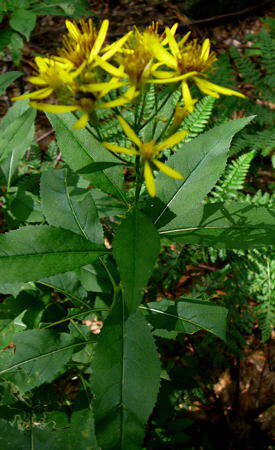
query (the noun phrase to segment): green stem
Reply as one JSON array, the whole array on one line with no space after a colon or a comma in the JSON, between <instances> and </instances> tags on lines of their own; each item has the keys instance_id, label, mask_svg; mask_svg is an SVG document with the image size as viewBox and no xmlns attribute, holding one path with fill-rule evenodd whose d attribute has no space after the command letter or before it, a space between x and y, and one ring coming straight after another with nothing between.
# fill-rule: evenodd
<instances>
[{"instance_id":1,"label":"green stem","mask_svg":"<svg viewBox=\"0 0 275 450\"><path fill-rule=\"evenodd\" d=\"M55 322L40 328L40 329L44 329L49 328L54 326L65 322L82 316L90 313L93 312L98 313L96 312L107 311L111 309L109 307L105 307L103 308L91 308L88 310L83 311Z\"/></svg>"},{"instance_id":2,"label":"green stem","mask_svg":"<svg viewBox=\"0 0 275 450\"><path fill-rule=\"evenodd\" d=\"M135 205L137 205L139 199L142 183L143 180L142 179L140 171L141 171L140 156L136 156L135 166L136 172L136 181L135 200Z\"/></svg>"}]
</instances>

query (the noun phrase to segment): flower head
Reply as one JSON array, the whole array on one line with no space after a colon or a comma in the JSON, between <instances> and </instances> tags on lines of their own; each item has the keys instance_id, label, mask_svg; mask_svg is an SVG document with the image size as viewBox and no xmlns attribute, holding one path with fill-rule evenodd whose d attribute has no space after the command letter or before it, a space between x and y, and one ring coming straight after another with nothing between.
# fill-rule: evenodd
<instances>
[{"instance_id":1,"label":"flower head","mask_svg":"<svg viewBox=\"0 0 275 450\"><path fill-rule=\"evenodd\" d=\"M157 23L150 26L144 32L140 32L136 27L127 43L116 56L116 60L122 65L127 76L131 84L138 87L149 78L152 76L153 54L151 50L151 38L153 35L155 39L159 40Z\"/></svg>"},{"instance_id":2,"label":"flower head","mask_svg":"<svg viewBox=\"0 0 275 450\"><path fill-rule=\"evenodd\" d=\"M91 62L95 56L97 56L101 50L105 40L109 24L108 20L103 21L99 31L95 27L92 19L88 19L88 22L83 19L78 22L66 20L66 25L68 32L67 34L63 36L62 46L59 51L59 55L71 62L74 66L78 67L85 62Z\"/></svg>"},{"instance_id":3,"label":"flower head","mask_svg":"<svg viewBox=\"0 0 275 450\"><path fill-rule=\"evenodd\" d=\"M35 99L43 99L48 97L55 91L61 91L64 86L68 86L74 83L74 79L78 76L79 72L78 70L74 70L73 63L58 57L45 58L41 57L36 57L34 66L36 71L36 75L28 77L28 79L32 84L42 87L39 90L12 98L12 100L18 100L26 98Z\"/></svg>"},{"instance_id":4,"label":"flower head","mask_svg":"<svg viewBox=\"0 0 275 450\"><path fill-rule=\"evenodd\" d=\"M108 82L98 83L93 83L81 85L75 84L71 85L64 98L64 104L53 104L31 101L30 105L36 109L46 112L53 113L64 113L78 111L82 114L72 127L78 129L84 128L87 124L90 116L96 108L112 108L116 106L120 106L130 102L134 98L135 92L129 90L115 100L107 102L101 102L101 100L109 91L121 87L123 83L114 78Z\"/></svg>"},{"instance_id":5,"label":"flower head","mask_svg":"<svg viewBox=\"0 0 275 450\"><path fill-rule=\"evenodd\" d=\"M102 144L109 150L116 153L122 153L132 155L140 156L142 161L145 181L148 192L153 198L156 194L156 189L152 169L152 164L167 175L175 179L184 179L181 174L160 161L158 158L165 149L173 147L185 138L188 132L185 130L178 132L174 134L160 143L158 143L154 140L146 142L141 141L129 124L121 116L117 116L122 128L126 135L135 145L137 149L131 148L121 147L117 145L106 142Z\"/></svg>"},{"instance_id":6,"label":"flower head","mask_svg":"<svg viewBox=\"0 0 275 450\"><path fill-rule=\"evenodd\" d=\"M169 70L158 70L154 72L155 79L150 80L150 82L157 83L168 83L181 82L183 98L187 111L192 112L194 108L194 100L192 99L188 83L189 80L193 81L202 92L213 97L219 97L219 94L229 95L233 95L245 98L245 96L237 91L219 86L205 79L209 72L213 71L213 65L216 60L215 52L211 51L209 39L205 39L201 46L196 39L187 44L186 43L190 33L187 33L178 43L170 29L166 27L166 33L169 49L167 49L156 40L152 41L152 51L155 57L162 65L167 66Z\"/></svg>"}]
</instances>

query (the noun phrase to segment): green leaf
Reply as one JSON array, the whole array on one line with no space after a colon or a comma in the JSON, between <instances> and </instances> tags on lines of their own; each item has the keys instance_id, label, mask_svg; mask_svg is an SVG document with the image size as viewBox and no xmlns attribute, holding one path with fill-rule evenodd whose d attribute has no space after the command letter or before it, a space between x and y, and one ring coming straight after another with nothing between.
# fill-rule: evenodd
<instances>
[{"instance_id":1,"label":"green leaf","mask_svg":"<svg viewBox=\"0 0 275 450\"><path fill-rule=\"evenodd\" d=\"M37 280L60 273L66 272L85 265L92 262L100 255L107 253L107 250L83 238L76 234L66 230L44 225L30 226L13 231L0 235L0 277L7 283L24 281L33 281Z\"/></svg>"},{"instance_id":2,"label":"green leaf","mask_svg":"<svg viewBox=\"0 0 275 450\"><path fill-rule=\"evenodd\" d=\"M118 229L113 242L113 251L118 267L120 275L124 288L124 297L126 306L129 313L134 312L139 305L142 299L142 290L145 287L150 276L160 250L160 243L157 231L149 219L141 212L135 210L127 216Z\"/></svg>"},{"instance_id":3,"label":"green leaf","mask_svg":"<svg viewBox=\"0 0 275 450\"><path fill-rule=\"evenodd\" d=\"M0 30L0 51L4 50L10 43L11 39L13 33L11 29L7 28L9 29L6 29Z\"/></svg>"},{"instance_id":4,"label":"green leaf","mask_svg":"<svg viewBox=\"0 0 275 450\"><path fill-rule=\"evenodd\" d=\"M13 340L16 349L14 357L7 366L1 368L0 375L5 376L19 387L21 393L25 393L35 387L47 382L51 382L56 376L64 370L64 366L70 359L75 350L80 350L83 342L76 341L68 333L58 333L52 330L27 330L15 334Z\"/></svg>"},{"instance_id":5,"label":"green leaf","mask_svg":"<svg viewBox=\"0 0 275 450\"><path fill-rule=\"evenodd\" d=\"M54 429L42 429L38 427L33 427L33 435L34 449L41 450L65 450L98 450L99 448L96 441L94 426L93 414L91 410L79 410L72 413L70 420L63 429L58 427Z\"/></svg>"},{"instance_id":6,"label":"green leaf","mask_svg":"<svg viewBox=\"0 0 275 450\"><path fill-rule=\"evenodd\" d=\"M0 320L9 319L13 320L26 309L30 307L36 301L37 293L30 294L25 291L21 292L16 298L9 297L4 299L0 304Z\"/></svg>"},{"instance_id":7,"label":"green leaf","mask_svg":"<svg viewBox=\"0 0 275 450\"><path fill-rule=\"evenodd\" d=\"M49 448L52 450L97 450L98 448L95 437L93 418L93 414L91 410L81 410L71 413L70 422L65 418L64 428L58 427L53 428L43 426L32 423L31 430L21 431L16 426L12 426L4 420L0 418L0 448L7 450L49 450Z\"/></svg>"},{"instance_id":8,"label":"green leaf","mask_svg":"<svg viewBox=\"0 0 275 450\"><path fill-rule=\"evenodd\" d=\"M14 65L18 66L20 62L22 55L22 50L24 46L24 41L21 36L17 33L16 32L12 34L11 39L9 46L9 47Z\"/></svg>"},{"instance_id":9,"label":"green leaf","mask_svg":"<svg viewBox=\"0 0 275 450\"><path fill-rule=\"evenodd\" d=\"M20 76L22 75L22 72L16 71L9 71L11 72L7 72L0 75L0 95L2 95L5 91L8 86Z\"/></svg>"},{"instance_id":10,"label":"green leaf","mask_svg":"<svg viewBox=\"0 0 275 450\"><path fill-rule=\"evenodd\" d=\"M18 220L22 222L34 223L35 222L44 222L44 217L41 210L41 205L39 201L38 197L30 192L25 192L25 190L19 188L17 192L10 205L10 210L12 215Z\"/></svg>"},{"instance_id":11,"label":"green leaf","mask_svg":"<svg viewBox=\"0 0 275 450\"><path fill-rule=\"evenodd\" d=\"M125 164L118 162L94 162L94 163L87 165L89 166L84 167L77 171L77 173L82 174L88 174L100 171L116 166L121 166Z\"/></svg>"},{"instance_id":12,"label":"green leaf","mask_svg":"<svg viewBox=\"0 0 275 450\"><path fill-rule=\"evenodd\" d=\"M64 228L79 234L95 243L99 244L103 243L103 231L99 219L96 207L91 192L87 192L83 195L73 195L68 186L66 169L58 170L52 169L42 173L40 193L41 193L42 209L49 224L55 226Z\"/></svg>"},{"instance_id":13,"label":"green leaf","mask_svg":"<svg viewBox=\"0 0 275 450\"><path fill-rule=\"evenodd\" d=\"M70 166L73 171L78 171L95 162L117 162L117 159L97 141L87 129L79 130L71 129L76 119L73 114L49 114L47 115L56 132L57 140L59 146L65 161ZM123 180L121 169L116 167L107 169L102 172L83 174L83 177L88 180L90 184L94 185L103 191L113 195L127 205L127 202L124 193L121 189L121 184Z\"/></svg>"},{"instance_id":14,"label":"green leaf","mask_svg":"<svg viewBox=\"0 0 275 450\"><path fill-rule=\"evenodd\" d=\"M17 119L26 111L29 109L29 101L28 99L24 99L14 103L9 109L5 116L1 119L0 124L0 129L1 135L7 127Z\"/></svg>"},{"instance_id":15,"label":"green leaf","mask_svg":"<svg viewBox=\"0 0 275 450\"><path fill-rule=\"evenodd\" d=\"M152 302L143 307L144 312L148 321L157 329L164 329L170 331L184 332L190 334L203 329L208 331L224 340L226 339L226 319L228 311L225 307L219 306L207 301L202 301L188 297L182 297L179 301L173 301L164 299L159 302Z\"/></svg>"},{"instance_id":16,"label":"green leaf","mask_svg":"<svg viewBox=\"0 0 275 450\"><path fill-rule=\"evenodd\" d=\"M139 311L132 315L126 320L123 303L119 300L105 322L97 344L92 366L93 370L92 386L95 394L94 410L97 438L100 446L105 449L125 449L137 450L141 449L144 432L144 426L153 408L158 393L160 372L160 365L154 342L147 324Z\"/></svg>"},{"instance_id":17,"label":"green leaf","mask_svg":"<svg viewBox=\"0 0 275 450\"><path fill-rule=\"evenodd\" d=\"M218 248L232 248L241 249L261 247L274 244L275 240L275 212L263 206L257 206L244 203L236 203L219 203L209 204L190 211L186 217L178 216L167 225L161 229L160 234L174 241L185 243L217 247Z\"/></svg>"},{"instance_id":18,"label":"green leaf","mask_svg":"<svg viewBox=\"0 0 275 450\"><path fill-rule=\"evenodd\" d=\"M175 215L184 214L204 200L205 197L215 184L222 173L225 166L231 141L234 135L253 119L253 115L251 117L239 119L217 126L182 146L175 154L168 158L167 165L178 171L184 176L184 180L176 180L167 176L160 172L156 178L157 194L162 203L154 207L153 214L156 218L154 222L160 225L167 222L168 217L171 212Z\"/></svg>"},{"instance_id":19,"label":"green leaf","mask_svg":"<svg viewBox=\"0 0 275 450\"><path fill-rule=\"evenodd\" d=\"M0 448L7 450L13 450L17 449L24 450L30 450L30 438L28 438L27 433L20 432L16 426L13 426L8 422L0 418Z\"/></svg>"},{"instance_id":20,"label":"green leaf","mask_svg":"<svg viewBox=\"0 0 275 450\"><path fill-rule=\"evenodd\" d=\"M29 147L33 139L34 133L34 122L36 115L36 111L32 108L30 108L7 126L1 135L0 140L0 161L5 160L2 169L7 179L9 185L11 181L11 178L19 162Z\"/></svg>"},{"instance_id":21,"label":"green leaf","mask_svg":"<svg viewBox=\"0 0 275 450\"><path fill-rule=\"evenodd\" d=\"M21 8L19 8L13 12L10 18L9 23L10 25L14 30L19 32L29 40L30 34L34 28L36 23L36 15L31 11Z\"/></svg>"}]
</instances>

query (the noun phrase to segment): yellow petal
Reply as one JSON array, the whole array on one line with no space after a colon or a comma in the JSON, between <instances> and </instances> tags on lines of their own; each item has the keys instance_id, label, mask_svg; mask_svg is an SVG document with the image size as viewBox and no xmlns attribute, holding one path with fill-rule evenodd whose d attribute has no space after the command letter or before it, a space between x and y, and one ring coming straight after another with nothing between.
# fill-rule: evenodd
<instances>
[{"instance_id":1,"label":"yellow petal","mask_svg":"<svg viewBox=\"0 0 275 450\"><path fill-rule=\"evenodd\" d=\"M158 60L167 66L171 68L176 69L177 67L177 62L176 58L169 53L160 43L157 38L156 39L152 39L151 44L151 50L156 59Z\"/></svg>"},{"instance_id":2,"label":"yellow petal","mask_svg":"<svg viewBox=\"0 0 275 450\"><path fill-rule=\"evenodd\" d=\"M97 57L95 58L96 64L96 66L99 66L108 73L115 77L120 78L122 78L126 76L126 75L122 68L118 68L114 66L106 61L104 61L101 57Z\"/></svg>"},{"instance_id":3,"label":"yellow petal","mask_svg":"<svg viewBox=\"0 0 275 450\"><path fill-rule=\"evenodd\" d=\"M180 142L187 136L188 132L187 130L183 130L178 132L177 132L171 136L155 146L155 150L159 152L165 149L170 148L174 146Z\"/></svg>"},{"instance_id":4,"label":"yellow petal","mask_svg":"<svg viewBox=\"0 0 275 450\"><path fill-rule=\"evenodd\" d=\"M219 93L225 95L234 95L242 98L246 98L245 95L242 94L237 91L227 88L220 86L206 80L198 78L199 77L194 77L194 80L200 89L202 90L201 88L209 89L209 90L214 92L215 93Z\"/></svg>"},{"instance_id":5,"label":"yellow petal","mask_svg":"<svg viewBox=\"0 0 275 450\"><path fill-rule=\"evenodd\" d=\"M28 94L24 94L17 97L13 97L12 100L13 101L24 99L43 99L49 96L53 91L53 89L48 87L49 88L44 88Z\"/></svg>"},{"instance_id":6,"label":"yellow petal","mask_svg":"<svg viewBox=\"0 0 275 450\"><path fill-rule=\"evenodd\" d=\"M176 23L171 27L170 31L173 36L174 36L178 27L178 23ZM163 41L162 42L161 41L162 45L166 45L168 43L167 34Z\"/></svg>"},{"instance_id":7,"label":"yellow petal","mask_svg":"<svg viewBox=\"0 0 275 450\"><path fill-rule=\"evenodd\" d=\"M67 19L65 23L69 33L73 39L77 41L79 39L80 33L78 28L75 24L68 20Z\"/></svg>"},{"instance_id":8,"label":"yellow petal","mask_svg":"<svg viewBox=\"0 0 275 450\"><path fill-rule=\"evenodd\" d=\"M97 54L98 56L99 51L100 51L103 44L105 40L109 25L109 21L105 19L102 23L96 39L92 49L90 53L89 60L90 63Z\"/></svg>"},{"instance_id":9,"label":"yellow petal","mask_svg":"<svg viewBox=\"0 0 275 450\"><path fill-rule=\"evenodd\" d=\"M85 113L74 123L75 124L71 127L74 129L80 129L85 128L88 122L89 118L89 114Z\"/></svg>"},{"instance_id":10,"label":"yellow petal","mask_svg":"<svg viewBox=\"0 0 275 450\"><path fill-rule=\"evenodd\" d=\"M100 92L104 90L105 94L109 91L120 87L126 83L121 82L117 80L111 80L107 82L95 83L91 83L83 86L83 91L92 92Z\"/></svg>"},{"instance_id":11,"label":"yellow petal","mask_svg":"<svg viewBox=\"0 0 275 450\"><path fill-rule=\"evenodd\" d=\"M118 119L122 128L124 132L130 140L134 143L139 147L143 144L142 143L141 141L134 131L122 116L118 116Z\"/></svg>"},{"instance_id":12,"label":"yellow petal","mask_svg":"<svg viewBox=\"0 0 275 450\"><path fill-rule=\"evenodd\" d=\"M70 75L71 79L74 79L80 75L85 67L86 67L87 63L87 61L84 61L77 69L69 74L69 77Z\"/></svg>"},{"instance_id":13,"label":"yellow petal","mask_svg":"<svg viewBox=\"0 0 275 450\"><path fill-rule=\"evenodd\" d=\"M179 45L181 47L182 47L189 37L189 36L191 33L191 31L190 31L186 33L184 37L180 40Z\"/></svg>"},{"instance_id":14,"label":"yellow petal","mask_svg":"<svg viewBox=\"0 0 275 450\"><path fill-rule=\"evenodd\" d=\"M160 79L154 79L148 80L148 82L153 83L158 83L156 84L163 83L172 83L184 80L184 79L188 79L188 78L192 77L198 73L196 72L191 72L178 76L170 78Z\"/></svg>"},{"instance_id":15,"label":"yellow petal","mask_svg":"<svg viewBox=\"0 0 275 450\"><path fill-rule=\"evenodd\" d=\"M159 70L155 70L153 74L155 77L164 79L166 78L173 77L174 73L175 72L170 71L169 73L169 71Z\"/></svg>"},{"instance_id":16,"label":"yellow petal","mask_svg":"<svg viewBox=\"0 0 275 450\"><path fill-rule=\"evenodd\" d=\"M194 109L194 104L195 104L197 100L196 99L194 100L192 99L188 84L184 81L182 83L182 94L184 102L185 107L187 111L192 112Z\"/></svg>"},{"instance_id":17,"label":"yellow petal","mask_svg":"<svg viewBox=\"0 0 275 450\"><path fill-rule=\"evenodd\" d=\"M46 86L48 83L42 78L38 76L31 76L26 79L33 84L41 86Z\"/></svg>"},{"instance_id":18,"label":"yellow petal","mask_svg":"<svg viewBox=\"0 0 275 450\"><path fill-rule=\"evenodd\" d=\"M136 150L132 149L127 149L129 148L119 146L114 144L111 144L106 142L102 142L102 145L109 150L116 153L122 153L132 155L137 155L139 154Z\"/></svg>"},{"instance_id":19,"label":"yellow petal","mask_svg":"<svg viewBox=\"0 0 275 450\"><path fill-rule=\"evenodd\" d=\"M168 27L165 30L167 37L169 46L171 50L171 51L175 58L178 58L180 55L180 51L177 43L173 35Z\"/></svg>"},{"instance_id":20,"label":"yellow petal","mask_svg":"<svg viewBox=\"0 0 275 450\"><path fill-rule=\"evenodd\" d=\"M47 58L45 58L38 56L36 57L35 58L35 63L37 66L40 72L47 70L49 59Z\"/></svg>"},{"instance_id":21,"label":"yellow petal","mask_svg":"<svg viewBox=\"0 0 275 450\"><path fill-rule=\"evenodd\" d=\"M152 159L153 164L160 170L168 176L175 179L182 179L184 178L181 174L165 164L155 159Z\"/></svg>"},{"instance_id":22,"label":"yellow petal","mask_svg":"<svg viewBox=\"0 0 275 450\"><path fill-rule=\"evenodd\" d=\"M105 49L103 50L106 52L102 55L102 59L106 61L107 60L111 58L125 43L128 39L132 33L132 31L129 32L117 41L110 45Z\"/></svg>"},{"instance_id":23,"label":"yellow petal","mask_svg":"<svg viewBox=\"0 0 275 450\"><path fill-rule=\"evenodd\" d=\"M201 59L206 62L209 56L210 50L210 41L209 39L205 39L202 45L201 52Z\"/></svg>"},{"instance_id":24,"label":"yellow petal","mask_svg":"<svg viewBox=\"0 0 275 450\"><path fill-rule=\"evenodd\" d=\"M144 176L145 182L148 192L151 197L155 197L156 195L156 190L155 183L152 171L150 165L148 161L145 161L144 168Z\"/></svg>"},{"instance_id":25,"label":"yellow petal","mask_svg":"<svg viewBox=\"0 0 275 450\"><path fill-rule=\"evenodd\" d=\"M127 98L123 96L122 96L114 100L107 102L101 104L97 106L97 107L101 109L106 108L114 108L120 106L122 106L130 102L131 101Z\"/></svg>"},{"instance_id":26,"label":"yellow petal","mask_svg":"<svg viewBox=\"0 0 275 450\"><path fill-rule=\"evenodd\" d=\"M32 107L41 111L52 113L65 113L74 111L78 110L78 106L72 105L54 105L46 103L42 103L31 101L30 104Z\"/></svg>"}]
</instances>

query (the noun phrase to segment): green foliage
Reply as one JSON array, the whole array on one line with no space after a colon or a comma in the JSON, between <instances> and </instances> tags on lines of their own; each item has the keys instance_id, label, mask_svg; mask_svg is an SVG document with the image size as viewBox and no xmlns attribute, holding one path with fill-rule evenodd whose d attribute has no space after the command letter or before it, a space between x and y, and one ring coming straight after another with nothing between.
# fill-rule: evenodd
<instances>
[{"instance_id":1,"label":"green foliage","mask_svg":"<svg viewBox=\"0 0 275 450\"><path fill-rule=\"evenodd\" d=\"M49 114L49 118L57 134L57 142L62 151L63 157L72 170L79 172L80 171L94 162L116 162L115 157L98 142L88 130L73 130L72 126L75 120L74 114L61 114L59 115ZM113 167L103 171L84 173L81 175L90 182L89 183L99 188L104 192L112 194L120 200L127 204L124 193L121 189L121 168Z\"/></svg>"},{"instance_id":2,"label":"green foliage","mask_svg":"<svg viewBox=\"0 0 275 450\"><path fill-rule=\"evenodd\" d=\"M180 127L181 130L187 129L189 132L187 138L185 139L186 143L203 132L212 114L212 111L214 106L215 98L210 96L206 96L199 101L196 105L194 111L190 114L186 116Z\"/></svg>"},{"instance_id":3,"label":"green foliage","mask_svg":"<svg viewBox=\"0 0 275 450\"><path fill-rule=\"evenodd\" d=\"M247 174L249 170L251 162L255 155L255 151L251 151L238 157L237 160L232 161L230 165L228 165L221 179L212 192L213 198L217 201L236 200L238 197L238 191L243 189Z\"/></svg>"},{"instance_id":4,"label":"green foliage","mask_svg":"<svg viewBox=\"0 0 275 450\"><path fill-rule=\"evenodd\" d=\"M166 216L168 211L178 215L182 209L182 204L184 201L184 207L186 211L193 209L195 206L200 204L216 182L223 171L226 163L228 150L233 136L245 126L253 118L247 118L225 123L216 127L193 140L192 142L184 144L179 151L168 159L168 163L170 167L175 168L182 167L182 174L185 179L178 181L167 177L161 173L157 175L156 182L159 198L163 203L157 210L154 206L155 223L160 226L160 220L167 222ZM195 180L200 180L196 184ZM194 190L194 183L196 187Z\"/></svg>"},{"instance_id":5,"label":"green foliage","mask_svg":"<svg viewBox=\"0 0 275 450\"><path fill-rule=\"evenodd\" d=\"M8 86L21 75L21 72L15 71L9 71L11 72L4 73L0 75L0 95L2 95L5 91Z\"/></svg>"},{"instance_id":6,"label":"green foliage","mask_svg":"<svg viewBox=\"0 0 275 450\"><path fill-rule=\"evenodd\" d=\"M60 15L72 17L82 17L87 11L87 4L86 0L65 0L61 2L56 2L56 0L2 0L0 6L0 23L6 21L9 23L0 32L0 52L4 50L8 47L11 53L15 65L19 65L22 55L22 50L24 43L22 36L29 41L31 32L34 30L36 23L37 16L50 14L53 15Z\"/></svg>"},{"instance_id":7,"label":"green foliage","mask_svg":"<svg viewBox=\"0 0 275 450\"><path fill-rule=\"evenodd\" d=\"M69 231L45 225L39 226L31 226L19 229L0 236L0 256L1 264L0 273L6 282L22 282L42 279L41 278L68 271L94 261L100 255L107 253L103 248Z\"/></svg>"},{"instance_id":8,"label":"green foliage","mask_svg":"<svg viewBox=\"0 0 275 450\"><path fill-rule=\"evenodd\" d=\"M4 432L9 434L5 444L7 448L99 449L182 448L210 448L206 439L188 445L188 430L192 423L184 414L195 404L205 404L216 395L214 388L218 376L243 355L246 342L257 324L265 341L270 338L274 311L274 259L269 247L274 241L274 197L253 184L247 195L247 177L256 173L259 160L267 157L273 140L267 115L227 120L241 100L229 98L223 101L224 109L219 117L221 104L208 96L198 102L193 113L186 116L178 128L190 130L187 138L172 150L165 151L161 161L184 175L183 181L169 178L156 170L157 198L149 198L144 188L143 159L111 154L101 143L106 140L128 148L130 144L113 114L122 114L144 141L161 141L170 136L174 126L175 108L182 93L172 84L162 90L152 85L142 89L134 107L118 108L111 113L101 110L82 131L71 128L76 118L74 114L47 115L57 136L45 156L33 141L35 114L24 100L15 104L1 122L0 154L3 215L3 232L0 236L0 274L1 278L0 327L1 333L0 374L1 378L0 399L1 442ZM232 88L232 74L238 71L244 79L250 77L255 97L267 100L271 74L270 35L264 31L259 37L258 54L246 54L249 63L233 50L230 58L222 56L221 75ZM14 28L28 39L34 20L24 23L20 19L50 6L56 11L74 2L47 2L14 2L7 12ZM17 76L13 73L0 79L3 90ZM242 108L253 114L255 104ZM239 153L226 167L227 158ZM247 132L241 130L254 119ZM143 435L151 419L146 440Z\"/></svg>"},{"instance_id":9,"label":"green foliage","mask_svg":"<svg viewBox=\"0 0 275 450\"><path fill-rule=\"evenodd\" d=\"M120 225L114 238L113 245L114 256L116 260L124 288L124 300L128 312L133 313L139 305L142 299L142 290L145 288L152 271L160 249L160 241L157 231L148 218L138 211L133 210Z\"/></svg>"},{"instance_id":10,"label":"green foliage","mask_svg":"<svg viewBox=\"0 0 275 450\"><path fill-rule=\"evenodd\" d=\"M139 310L128 318L120 297L118 297L111 313L105 323L104 328L97 345L93 363L94 376L92 385L95 393L94 407L98 441L101 447L106 449L127 448L137 449L141 448L144 432L144 426L155 403L159 387L160 365L152 336L146 323Z\"/></svg>"},{"instance_id":11,"label":"green foliage","mask_svg":"<svg viewBox=\"0 0 275 450\"><path fill-rule=\"evenodd\" d=\"M172 240L194 244L205 245L221 248L251 248L262 247L273 244L275 236L274 217L274 211L265 207L251 206L244 203L235 203L221 203L207 204L203 207L190 210L188 216L179 216L168 224L161 228L161 235L168 237Z\"/></svg>"},{"instance_id":12,"label":"green foliage","mask_svg":"<svg viewBox=\"0 0 275 450\"><path fill-rule=\"evenodd\" d=\"M264 156L268 156L274 148L274 114L272 110L272 103L274 103L274 59L275 47L274 32L272 32L272 25L274 28L274 19L263 19L263 25L261 31L257 34L248 35L246 38L250 43L246 50L242 51L234 47L230 48L228 53L224 53L219 57L215 74L215 82L225 86L232 87L232 80L238 80L240 77L244 86L249 86L248 98L245 103L241 103L239 99L230 97L225 99L221 103L218 101L214 110L214 114L218 119L228 117L235 111L241 110L246 115L251 113L255 114L254 124L249 131L245 130L240 133L233 141L230 153L231 155L239 153L243 151L254 150L261 152ZM251 40L253 43L251 47Z\"/></svg>"},{"instance_id":13,"label":"green foliage","mask_svg":"<svg viewBox=\"0 0 275 450\"><path fill-rule=\"evenodd\" d=\"M146 308L144 308L144 312L151 325L156 329L164 329L170 331L175 331L178 333L185 333L192 334L202 329L204 329L224 340L226 339L226 317L228 312L226 308L217 306L210 302L190 298L190 297L182 298L176 302L171 300L163 299L159 302L153 302L147 303Z\"/></svg>"}]
</instances>

